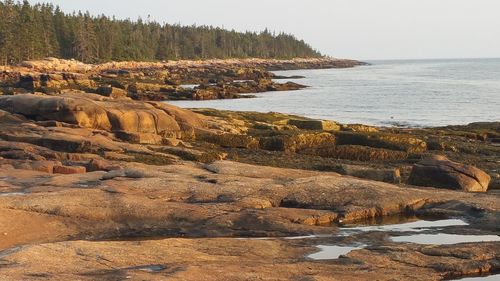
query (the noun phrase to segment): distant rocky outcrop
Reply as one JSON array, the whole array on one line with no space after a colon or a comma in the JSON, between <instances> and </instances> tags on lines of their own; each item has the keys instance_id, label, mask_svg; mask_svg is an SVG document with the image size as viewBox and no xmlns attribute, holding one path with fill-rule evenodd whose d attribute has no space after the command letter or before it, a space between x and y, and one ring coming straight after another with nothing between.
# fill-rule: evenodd
<instances>
[{"instance_id":1,"label":"distant rocky outcrop","mask_svg":"<svg viewBox=\"0 0 500 281\"><path fill-rule=\"evenodd\" d=\"M38 71L45 71L66 72L72 72L83 73L91 70L93 66L76 60L72 60L53 58L51 57L41 60L24 61L19 64L19 66L27 68Z\"/></svg>"}]
</instances>

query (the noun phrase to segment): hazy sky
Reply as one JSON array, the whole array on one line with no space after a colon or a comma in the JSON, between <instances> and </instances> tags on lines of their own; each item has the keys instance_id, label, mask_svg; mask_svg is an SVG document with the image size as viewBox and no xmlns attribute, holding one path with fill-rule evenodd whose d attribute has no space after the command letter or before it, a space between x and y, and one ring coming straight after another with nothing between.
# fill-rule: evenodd
<instances>
[{"instance_id":1,"label":"hazy sky","mask_svg":"<svg viewBox=\"0 0 500 281\"><path fill-rule=\"evenodd\" d=\"M154 19L161 22L221 26L242 31L249 30L263 30L266 26L271 30L288 32L303 39L325 54L337 57L364 59L419 58L459 58L482 57L500 57L500 0L251 0L247 1L229 0L112 0L46 0L62 7L64 11L88 10L93 14L115 15L120 18L130 18L135 19L139 16L145 18L149 15ZM30 2L45 2L32 0Z\"/></svg>"}]
</instances>

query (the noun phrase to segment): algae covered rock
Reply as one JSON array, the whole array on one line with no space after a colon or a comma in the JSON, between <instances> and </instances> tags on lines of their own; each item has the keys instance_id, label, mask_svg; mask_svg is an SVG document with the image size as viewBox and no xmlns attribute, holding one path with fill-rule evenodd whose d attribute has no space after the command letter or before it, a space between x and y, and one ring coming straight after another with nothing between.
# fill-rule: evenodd
<instances>
[{"instance_id":1,"label":"algae covered rock","mask_svg":"<svg viewBox=\"0 0 500 281\"><path fill-rule=\"evenodd\" d=\"M335 145L335 138L332 134L328 133L319 133L317 134L307 134L285 135L281 135L269 137L265 137L260 139L260 148L263 149L273 151L281 151L294 153L295 152L300 152L306 150L312 150L321 149L325 147L330 147Z\"/></svg>"},{"instance_id":2,"label":"algae covered rock","mask_svg":"<svg viewBox=\"0 0 500 281\"><path fill-rule=\"evenodd\" d=\"M336 134L339 145L358 145L395 150L404 151L410 153L420 153L427 150L427 146L426 142L418 138L411 136L397 134L383 133L350 132L340 132Z\"/></svg>"},{"instance_id":3,"label":"algae covered rock","mask_svg":"<svg viewBox=\"0 0 500 281\"><path fill-rule=\"evenodd\" d=\"M335 122L326 120L308 120L290 119L287 124L295 126L300 129L309 130L333 131L339 131L341 128L339 124Z\"/></svg>"},{"instance_id":4,"label":"algae covered rock","mask_svg":"<svg viewBox=\"0 0 500 281\"><path fill-rule=\"evenodd\" d=\"M315 155L328 158L344 159L349 160L366 162L367 161L376 161L399 160L406 159L408 155L404 152L387 149L370 147L357 145L338 145L336 146L317 150Z\"/></svg>"},{"instance_id":5,"label":"algae covered rock","mask_svg":"<svg viewBox=\"0 0 500 281\"><path fill-rule=\"evenodd\" d=\"M203 141L221 146L227 148L249 148L254 149L259 147L259 140L256 138L251 136L245 135L227 133L221 134L206 132L205 133L197 135L197 139Z\"/></svg>"},{"instance_id":6,"label":"algae covered rock","mask_svg":"<svg viewBox=\"0 0 500 281\"><path fill-rule=\"evenodd\" d=\"M344 124L346 125L341 125L342 130L344 131L363 132L367 132L372 133L379 132L379 129L375 127L361 124Z\"/></svg>"}]
</instances>

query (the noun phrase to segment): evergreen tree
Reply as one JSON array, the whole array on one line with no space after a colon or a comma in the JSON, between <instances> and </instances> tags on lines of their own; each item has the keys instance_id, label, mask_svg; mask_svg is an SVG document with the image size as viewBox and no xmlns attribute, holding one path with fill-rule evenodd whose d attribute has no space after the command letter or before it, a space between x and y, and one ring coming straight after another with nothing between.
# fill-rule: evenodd
<instances>
[{"instance_id":1,"label":"evergreen tree","mask_svg":"<svg viewBox=\"0 0 500 281\"><path fill-rule=\"evenodd\" d=\"M40 4L30 5L28 1L18 2L11 0L0 1L0 64L16 63L25 60L54 56L64 58L73 58L86 62L98 62L114 60L157 60L180 59L241 58L253 57L268 58L318 57L322 56L302 40L297 40L294 36L284 33L274 34L267 29L260 33L228 31L217 27L205 26L186 26L163 24L148 20L120 20L103 15L95 17L86 12L67 14L49 4Z\"/></svg>"},{"instance_id":2,"label":"evergreen tree","mask_svg":"<svg viewBox=\"0 0 500 281\"><path fill-rule=\"evenodd\" d=\"M0 24L2 27L0 30L0 53L2 64L7 64L18 61L21 59L20 50L15 44L16 40L14 35L16 32L15 25L18 21L18 13L19 5L15 5L13 0L8 0L0 4Z\"/></svg>"}]
</instances>

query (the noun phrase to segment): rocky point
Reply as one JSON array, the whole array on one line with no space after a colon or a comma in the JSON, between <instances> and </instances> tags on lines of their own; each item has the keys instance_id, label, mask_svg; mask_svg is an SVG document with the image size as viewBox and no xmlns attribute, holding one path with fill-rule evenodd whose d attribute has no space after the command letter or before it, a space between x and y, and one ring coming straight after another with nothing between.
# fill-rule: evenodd
<instances>
[{"instance_id":1,"label":"rocky point","mask_svg":"<svg viewBox=\"0 0 500 281\"><path fill-rule=\"evenodd\" d=\"M0 119L0 280L300 280L441 280L499 272L499 240L438 245L398 242L393 238L411 234L408 230L387 232L377 230L346 232L346 226L386 221L406 222L408 217L418 220L459 219L465 223L436 230L418 229L428 235L482 235L497 237L500 232L499 123L478 123L462 126L422 129L380 128L356 124L345 124L277 113L233 112L208 109L186 110L158 101L179 90L184 83L208 84L194 89L218 92L222 88L233 94L234 83L243 83L245 91L250 91L264 79L273 78L268 70L310 67L347 67L357 63L350 61L314 60L276 61L254 60L148 63L112 63L94 66L68 61L47 60L40 62L25 62L20 67L6 69L1 76ZM351 246L357 249L327 260L314 260L309 256L318 251L318 245Z\"/></svg>"}]
</instances>

